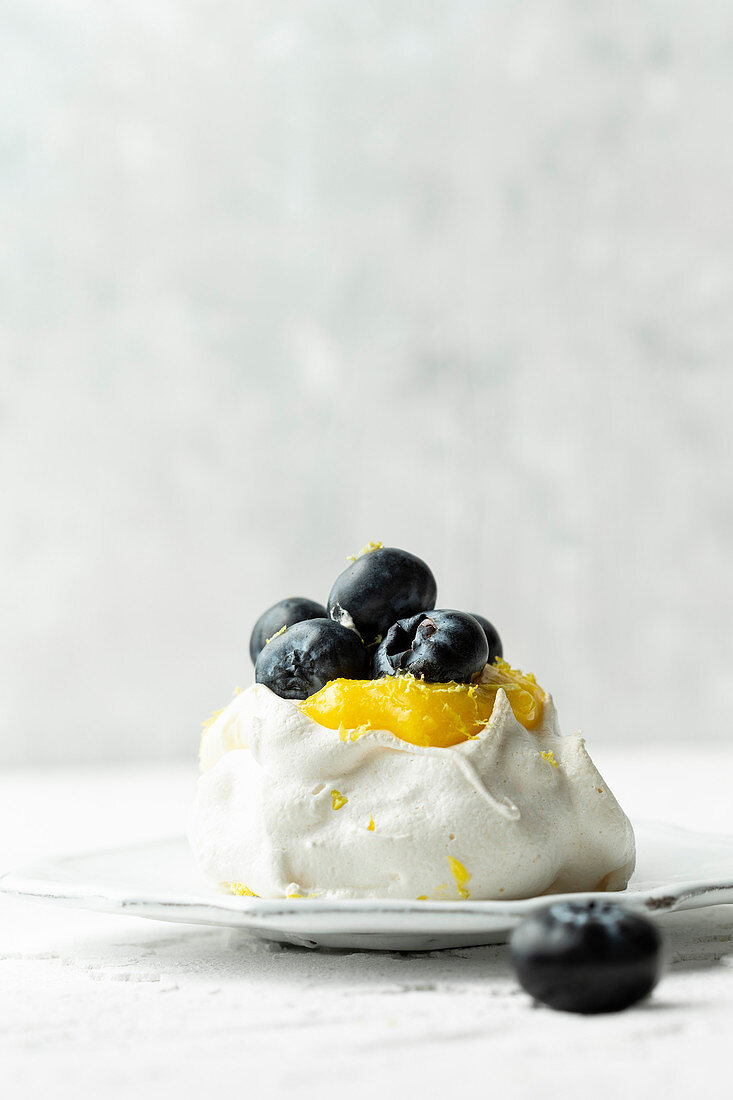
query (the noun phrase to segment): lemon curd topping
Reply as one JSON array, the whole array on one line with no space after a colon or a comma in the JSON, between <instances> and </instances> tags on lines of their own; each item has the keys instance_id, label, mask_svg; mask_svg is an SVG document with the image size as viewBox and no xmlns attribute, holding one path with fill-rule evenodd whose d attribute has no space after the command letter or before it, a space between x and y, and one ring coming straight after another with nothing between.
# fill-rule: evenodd
<instances>
[{"instance_id":1,"label":"lemon curd topping","mask_svg":"<svg viewBox=\"0 0 733 1100\"><path fill-rule=\"evenodd\" d=\"M479 679L480 687L492 691L492 705L500 686L505 692L516 720L529 730L535 729L542 721L545 692L538 684L534 675L511 667L509 663L501 658L497 658L493 665L486 665Z\"/></svg>"},{"instance_id":2,"label":"lemon curd topping","mask_svg":"<svg viewBox=\"0 0 733 1100\"><path fill-rule=\"evenodd\" d=\"M447 748L474 738L490 719L499 687L504 690L516 719L527 729L533 729L541 722L544 694L533 676L511 668L507 662L498 659L493 666L487 666L476 684L428 683L407 674L373 680L336 679L298 705L303 713L321 726L339 731L343 740L353 739L370 730L388 730L401 739L418 746Z\"/></svg>"}]
</instances>

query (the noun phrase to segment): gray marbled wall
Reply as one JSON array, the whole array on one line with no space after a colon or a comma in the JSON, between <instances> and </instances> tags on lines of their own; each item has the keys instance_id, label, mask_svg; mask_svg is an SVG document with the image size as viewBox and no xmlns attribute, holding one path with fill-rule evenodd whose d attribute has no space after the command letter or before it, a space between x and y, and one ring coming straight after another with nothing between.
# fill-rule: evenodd
<instances>
[{"instance_id":1,"label":"gray marbled wall","mask_svg":"<svg viewBox=\"0 0 733 1100\"><path fill-rule=\"evenodd\" d=\"M733 499L731 439L733 292L733 3L647 0L609 5L475 0L283 2L5 0L0 12L0 762L193 754L200 720L251 675L245 647L253 617L283 594L324 595L347 554L372 537L411 548L434 565L442 604L482 611L498 622L509 657L554 691L566 729L582 726L594 745L617 739L728 737L733 719Z\"/></svg>"}]
</instances>

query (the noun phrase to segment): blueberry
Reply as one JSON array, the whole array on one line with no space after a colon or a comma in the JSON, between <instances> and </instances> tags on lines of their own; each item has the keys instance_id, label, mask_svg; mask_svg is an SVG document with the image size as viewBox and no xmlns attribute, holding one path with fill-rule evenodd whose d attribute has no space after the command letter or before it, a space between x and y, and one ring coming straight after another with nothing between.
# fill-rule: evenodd
<instances>
[{"instance_id":1,"label":"blueberry","mask_svg":"<svg viewBox=\"0 0 733 1100\"><path fill-rule=\"evenodd\" d=\"M265 645L256 662L255 681L265 685L281 697L291 699L305 699L336 678L365 679L370 675L369 658L366 648L354 632L327 618L315 618L297 623Z\"/></svg>"},{"instance_id":2,"label":"blueberry","mask_svg":"<svg viewBox=\"0 0 733 1100\"><path fill-rule=\"evenodd\" d=\"M476 613L472 612L472 616L478 621L484 631L487 639L489 655L488 656L488 663L493 664L495 659L503 657L503 649L500 637L496 629L491 622L483 616Z\"/></svg>"},{"instance_id":3,"label":"blueberry","mask_svg":"<svg viewBox=\"0 0 733 1100\"><path fill-rule=\"evenodd\" d=\"M487 661L488 647L483 629L471 615L453 610L438 610L421 613L398 621L390 628L374 655L374 677L398 675L402 672L408 672L429 682L468 682L483 669Z\"/></svg>"},{"instance_id":4,"label":"blueberry","mask_svg":"<svg viewBox=\"0 0 733 1100\"><path fill-rule=\"evenodd\" d=\"M514 932L511 939L511 955L521 985L535 999L556 1009L585 1014L619 1011L633 1004L650 993L660 976L662 954L660 933L651 921L644 917L627 911L617 904L602 901L556 903L528 918Z\"/></svg>"},{"instance_id":5,"label":"blueberry","mask_svg":"<svg viewBox=\"0 0 733 1100\"><path fill-rule=\"evenodd\" d=\"M272 638L284 626L290 626L305 620L327 617L326 609L320 604L305 597L289 597L278 602L263 613L256 622L250 638L249 648L251 659L255 663L268 638Z\"/></svg>"},{"instance_id":6,"label":"blueberry","mask_svg":"<svg viewBox=\"0 0 733 1100\"><path fill-rule=\"evenodd\" d=\"M332 588L328 601L328 612L332 619L356 630L367 645L373 644L385 636L391 625L399 620L434 607L437 593L436 582L430 569L422 560L406 551L394 548L379 548L360 556L339 575Z\"/></svg>"}]
</instances>

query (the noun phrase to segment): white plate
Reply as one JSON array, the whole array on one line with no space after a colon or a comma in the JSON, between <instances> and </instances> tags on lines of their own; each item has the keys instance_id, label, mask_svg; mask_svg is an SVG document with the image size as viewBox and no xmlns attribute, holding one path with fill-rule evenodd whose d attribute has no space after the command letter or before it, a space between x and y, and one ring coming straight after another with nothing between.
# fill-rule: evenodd
<instances>
[{"instance_id":1,"label":"white plate","mask_svg":"<svg viewBox=\"0 0 733 1100\"><path fill-rule=\"evenodd\" d=\"M312 947L423 950L503 942L519 920L560 895L515 901L433 901L371 900L326 901L312 899L272 900L220 894L201 880L185 840L181 839L55 859L29 868L9 872L0 879L0 893L74 907L139 916L169 921L234 927L259 938ZM706 835L666 825L642 823L636 826L638 868L624 893L568 895L563 897L611 899L628 908L658 915L733 901L733 837Z\"/></svg>"}]
</instances>

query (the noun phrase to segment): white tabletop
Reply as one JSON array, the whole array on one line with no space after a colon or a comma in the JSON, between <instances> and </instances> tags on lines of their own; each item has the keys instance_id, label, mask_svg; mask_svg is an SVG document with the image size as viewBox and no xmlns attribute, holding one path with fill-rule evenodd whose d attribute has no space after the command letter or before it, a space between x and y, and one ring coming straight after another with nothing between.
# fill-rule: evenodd
<instances>
[{"instance_id":1,"label":"white tabletop","mask_svg":"<svg viewBox=\"0 0 733 1100\"><path fill-rule=\"evenodd\" d=\"M379 1097L408 1096L588 1097L722 1095L716 1082L727 1080L733 1022L733 906L666 917L669 970L650 1002L619 1015L585 1018L536 1009L515 984L504 946L426 954L336 953L260 944L226 931L60 909L4 899L0 900L0 1070L3 1098L92 1097L109 1100L126 1097L275 1096ZM182 833L195 778L192 767L156 766L5 773L0 779L0 869L55 853ZM631 817L657 819L704 830L733 833L733 749L696 744L694 754L657 745L638 750L594 750L596 761Z\"/></svg>"}]
</instances>

